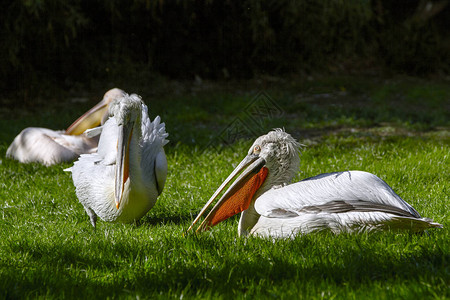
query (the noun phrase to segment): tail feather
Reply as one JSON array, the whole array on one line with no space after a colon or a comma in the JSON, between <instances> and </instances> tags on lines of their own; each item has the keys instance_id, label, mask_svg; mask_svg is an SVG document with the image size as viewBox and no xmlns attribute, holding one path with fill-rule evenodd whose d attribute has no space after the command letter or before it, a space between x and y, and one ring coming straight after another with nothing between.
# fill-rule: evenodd
<instances>
[{"instance_id":1,"label":"tail feather","mask_svg":"<svg viewBox=\"0 0 450 300\"><path fill-rule=\"evenodd\" d=\"M408 230L414 232L424 231L429 228L443 228L442 224L435 222L431 219L427 218L420 218L400 217L393 217L382 224L386 226L391 229Z\"/></svg>"}]
</instances>

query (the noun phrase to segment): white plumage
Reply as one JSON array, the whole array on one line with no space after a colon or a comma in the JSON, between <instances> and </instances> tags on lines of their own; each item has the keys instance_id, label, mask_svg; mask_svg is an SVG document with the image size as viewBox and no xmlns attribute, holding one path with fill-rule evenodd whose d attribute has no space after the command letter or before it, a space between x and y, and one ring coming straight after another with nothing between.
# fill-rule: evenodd
<instances>
[{"instance_id":1,"label":"white plumage","mask_svg":"<svg viewBox=\"0 0 450 300\"><path fill-rule=\"evenodd\" d=\"M191 226L195 224L227 184L242 172L214 207L197 230L206 229L237 213L242 211L238 229L240 235L256 235L266 237L292 237L298 234L305 234L316 231L329 230L336 233L343 232L355 232L390 229L397 230L421 231L431 227L443 227L427 218L422 218L414 208L402 199L381 179L373 174L360 171L350 171L322 174L293 184L289 184L299 168L300 159L298 154L299 144L288 134L281 130L274 130L256 140L245 158L214 194L201 211Z\"/></svg>"},{"instance_id":2,"label":"white plumage","mask_svg":"<svg viewBox=\"0 0 450 300\"><path fill-rule=\"evenodd\" d=\"M111 103L109 111L111 116L102 127L91 130L89 134L101 132L97 153L81 155L71 169L73 180L78 198L83 205L90 218L92 224L95 228L97 215L104 221L128 223L138 220L152 208L163 189L167 174L167 163L163 146L168 143L166 139L165 124L160 122L159 115L152 123L149 118L147 106L142 102L139 96L125 94L123 98L118 98Z\"/></svg>"},{"instance_id":3,"label":"white plumage","mask_svg":"<svg viewBox=\"0 0 450 300\"><path fill-rule=\"evenodd\" d=\"M48 166L59 163L72 161L79 157L79 154L96 152L98 141L97 137L90 138L82 133L87 129L100 125L107 115L108 109L108 105L114 98L119 97L123 94L122 90L115 88L107 92L99 103L79 118L65 131L61 130L57 131L45 128L33 127L26 128L16 137L7 150L6 156L17 160L23 163L37 162Z\"/></svg>"}]
</instances>

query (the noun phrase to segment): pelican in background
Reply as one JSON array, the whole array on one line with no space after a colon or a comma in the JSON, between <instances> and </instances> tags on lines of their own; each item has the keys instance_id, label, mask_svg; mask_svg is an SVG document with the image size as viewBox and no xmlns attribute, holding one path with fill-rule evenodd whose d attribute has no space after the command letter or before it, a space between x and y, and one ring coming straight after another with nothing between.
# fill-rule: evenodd
<instances>
[{"instance_id":1,"label":"pelican in background","mask_svg":"<svg viewBox=\"0 0 450 300\"><path fill-rule=\"evenodd\" d=\"M100 134L98 149L96 153L81 155L71 168L66 170L71 172L77 196L90 218L91 223L95 228L98 215L103 221L130 223L138 220L150 210L163 190L167 174L167 162L163 146L168 143L166 139L168 135L165 131L165 124L160 122L159 115L151 122L148 115L148 109L139 96L126 94L122 97L116 99L110 104L109 111L110 117L103 126L89 130L87 135Z\"/></svg>"},{"instance_id":2,"label":"pelican in background","mask_svg":"<svg viewBox=\"0 0 450 300\"><path fill-rule=\"evenodd\" d=\"M96 137L90 138L82 133L87 129L98 126L103 123L108 115L108 105L114 99L125 94L122 90L115 88L106 92L102 100L96 105L80 117L64 131L57 131L44 128L30 127L25 129L16 137L7 150L6 156L17 160L22 163L37 162L48 166L64 162L70 162L78 158L80 154L96 152L98 141Z\"/></svg>"},{"instance_id":3,"label":"pelican in background","mask_svg":"<svg viewBox=\"0 0 450 300\"><path fill-rule=\"evenodd\" d=\"M200 212L188 230L193 227L224 188L242 171L240 175L219 200L196 231L204 230L242 211L238 229L240 236L253 235L276 238L293 237L298 234L307 234L315 231L328 230L335 233L344 232L357 232L390 229L403 229L415 232L424 230L431 227L443 227L427 218L422 218L414 208L403 200L381 179L373 174L360 171L350 171L322 174L293 184L289 184L299 168L299 144L287 133L278 129L256 139L248 154L212 196Z\"/></svg>"}]
</instances>

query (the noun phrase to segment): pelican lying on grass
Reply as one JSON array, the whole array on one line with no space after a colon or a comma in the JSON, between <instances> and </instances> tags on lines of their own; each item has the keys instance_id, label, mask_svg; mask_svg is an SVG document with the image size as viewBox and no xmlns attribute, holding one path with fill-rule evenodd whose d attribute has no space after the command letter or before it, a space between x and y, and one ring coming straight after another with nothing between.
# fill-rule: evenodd
<instances>
[{"instance_id":1,"label":"pelican lying on grass","mask_svg":"<svg viewBox=\"0 0 450 300\"><path fill-rule=\"evenodd\" d=\"M87 134L100 134L100 138L97 153L83 154L68 171L72 171L72 176L78 198L83 205L93 226L96 226L97 214L103 221L129 223L139 219L147 213L154 205L164 186L167 174L167 162L163 146L168 143L166 139L165 124L160 122L159 116L151 122L148 115L148 109L139 96L126 94L122 97L115 99L110 105L109 112L111 117L107 120L103 126L90 130Z\"/></svg>"},{"instance_id":2,"label":"pelican lying on grass","mask_svg":"<svg viewBox=\"0 0 450 300\"><path fill-rule=\"evenodd\" d=\"M44 128L30 127L23 130L14 140L7 150L6 156L17 160L23 163L37 162L48 166L59 163L72 161L79 157L80 154L95 152L97 148L98 138L89 138L82 133L87 129L99 126L108 114L108 105L114 98L122 96L124 92L116 88L108 91L100 102L80 117L65 131L56 131Z\"/></svg>"},{"instance_id":3,"label":"pelican lying on grass","mask_svg":"<svg viewBox=\"0 0 450 300\"><path fill-rule=\"evenodd\" d=\"M350 171L322 174L293 184L289 184L299 168L299 144L287 133L278 129L256 139L248 154L217 190L203 208L188 230L194 226L223 189L242 171L239 176L223 195L206 217L197 230L204 230L242 211L238 230L240 235L255 235L267 237L292 237L298 234L305 234L316 231L329 230L335 233L344 232L355 232L390 229L403 229L415 232L424 230L431 227L443 227L427 218L422 218L414 208L403 200L381 179L373 174L360 171Z\"/></svg>"}]
</instances>

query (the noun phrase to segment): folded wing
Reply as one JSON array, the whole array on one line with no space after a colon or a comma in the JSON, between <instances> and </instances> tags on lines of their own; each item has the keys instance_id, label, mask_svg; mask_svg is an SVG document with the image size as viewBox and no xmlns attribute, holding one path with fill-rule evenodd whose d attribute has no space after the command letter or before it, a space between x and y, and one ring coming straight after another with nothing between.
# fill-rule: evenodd
<instances>
[{"instance_id":1,"label":"folded wing","mask_svg":"<svg viewBox=\"0 0 450 300\"><path fill-rule=\"evenodd\" d=\"M409 228L414 231L429 227L439 227L441 224L433 223L430 219L422 218L414 208L402 199L380 178L370 173L359 171L342 172L322 174L284 187L271 189L259 197L255 203L255 209L261 216L257 224L253 229L253 233L264 235L280 235L285 236L300 233L306 233L319 230L329 229L334 232L369 230L380 228Z\"/></svg>"}]
</instances>

